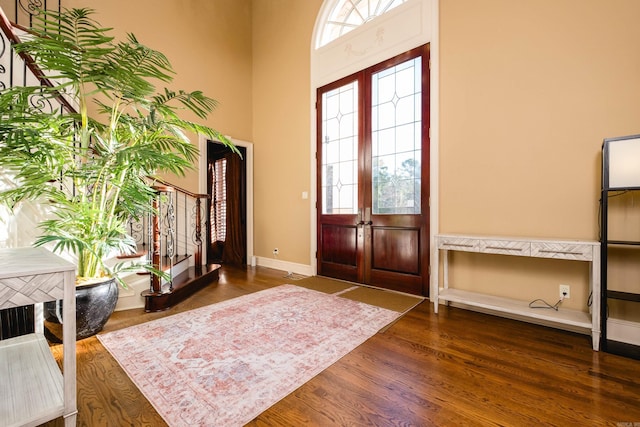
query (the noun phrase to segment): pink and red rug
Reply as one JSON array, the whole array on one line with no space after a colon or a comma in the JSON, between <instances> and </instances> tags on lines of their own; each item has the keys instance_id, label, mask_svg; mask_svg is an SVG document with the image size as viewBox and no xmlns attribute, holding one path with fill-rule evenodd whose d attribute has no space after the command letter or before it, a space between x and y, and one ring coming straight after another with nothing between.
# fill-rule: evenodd
<instances>
[{"instance_id":1,"label":"pink and red rug","mask_svg":"<svg viewBox=\"0 0 640 427\"><path fill-rule=\"evenodd\" d=\"M170 426L242 426L345 355L398 317L400 313L293 285L283 285L219 303L98 336L100 340Z\"/></svg>"}]
</instances>

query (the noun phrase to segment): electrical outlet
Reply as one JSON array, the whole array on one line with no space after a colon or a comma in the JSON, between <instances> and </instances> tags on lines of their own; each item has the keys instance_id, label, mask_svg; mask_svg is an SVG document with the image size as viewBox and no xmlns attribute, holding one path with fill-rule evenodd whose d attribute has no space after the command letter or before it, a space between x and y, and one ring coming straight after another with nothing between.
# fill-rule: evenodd
<instances>
[{"instance_id":1,"label":"electrical outlet","mask_svg":"<svg viewBox=\"0 0 640 427\"><path fill-rule=\"evenodd\" d=\"M562 284L560 284L559 287L559 295L561 299L569 299L570 297L570 285Z\"/></svg>"},{"instance_id":2,"label":"electrical outlet","mask_svg":"<svg viewBox=\"0 0 640 427\"><path fill-rule=\"evenodd\" d=\"M274 248L273 251L273 255L276 256L279 254L279 250L278 248Z\"/></svg>"}]
</instances>

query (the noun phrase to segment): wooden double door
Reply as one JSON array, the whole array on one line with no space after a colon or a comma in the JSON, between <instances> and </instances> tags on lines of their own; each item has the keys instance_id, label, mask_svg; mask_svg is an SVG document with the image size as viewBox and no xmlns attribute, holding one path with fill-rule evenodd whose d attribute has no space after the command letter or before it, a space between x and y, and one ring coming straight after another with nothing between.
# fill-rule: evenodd
<instances>
[{"instance_id":1,"label":"wooden double door","mask_svg":"<svg viewBox=\"0 0 640 427\"><path fill-rule=\"evenodd\" d=\"M317 268L320 275L426 296L428 291L429 227L429 46L425 45L318 89L317 94L317 211L317 229L318 237Z\"/></svg>"}]
</instances>

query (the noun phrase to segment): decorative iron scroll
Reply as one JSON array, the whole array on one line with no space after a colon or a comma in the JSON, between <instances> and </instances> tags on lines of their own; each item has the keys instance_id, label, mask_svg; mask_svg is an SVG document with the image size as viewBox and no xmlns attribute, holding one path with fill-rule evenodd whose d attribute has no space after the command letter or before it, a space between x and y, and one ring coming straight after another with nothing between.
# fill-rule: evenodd
<instances>
[{"instance_id":1,"label":"decorative iron scroll","mask_svg":"<svg viewBox=\"0 0 640 427\"><path fill-rule=\"evenodd\" d=\"M197 198L195 204L192 208L191 218L192 238L192 242L199 246L202 244L202 222L201 220L204 216L203 205L202 207L201 199Z\"/></svg>"},{"instance_id":2,"label":"decorative iron scroll","mask_svg":"<svg viewBox=\"0 0 640 427\"><path fill-rule=\"evenodd\" d=\"M145 229L145 223L149 222L143 217L138 221L134 220L134 218L129 218L129 234L135 241L137 245L141 246L145 246L147 241L144 234L149 232Z\"/></svg>"},{"instance_id":3,"label":"decorative iron scroll","mask_svg":"<svg viewBox=\"0 0 640 427\"><path fill-rule=\"evenodd\" d=\"M50 98L43 96L39 94L34 94L28 99L32 107L43 112L53 113L57 108L55 110Z\"/></svg>"},{"instance_id":4,"label":"decorative iron scroll","mask_svg":"<svg viewBox=\"0 0 640 427\"><path fill-rule=\"evenodd\" d=\"M30 15L35 16L39 15L44 10L46 10L46 6L44 2L40 0L27 0L29 1L18 0L18 4L21 9Z\"/></svg>"},{"instance_id":5,"label":"decorative iron scroll","mask_svg":"<svg viewBox=\"0 0 640 427\"><path fill-rule=\"evenodd\" d=\"M5 80L8 76L7 71L7 66L4 64L12 64L10 56L12 51L8 47L9 43L4 32L0 32L0 90L5 89L10 86L10 82L5 82Z\"/></svg>"},{"instance_id":6,"label":"decorative iron scroll","mask_svg":"<svg viewBox=\"0 0 640 427\"><path fill-rule=\"evenodd\" d=\"M165 218L166 228L165 226L166 234L166 253L168 258L172 259L175 254L175 241L176 219L176 215L175 211L174 200L170 193L166 204L166 213Z\"/></svg>"}]
</instances>

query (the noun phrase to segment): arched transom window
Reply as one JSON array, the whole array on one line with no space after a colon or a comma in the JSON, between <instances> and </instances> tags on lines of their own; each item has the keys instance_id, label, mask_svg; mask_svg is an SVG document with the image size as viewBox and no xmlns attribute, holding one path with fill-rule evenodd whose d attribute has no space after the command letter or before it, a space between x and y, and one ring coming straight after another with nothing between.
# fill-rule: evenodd
<instances>
[{"instance_id":1,"label":"arched transom window","mask_svg":"<svg viewBox=\"0 0 640 427\"><path fill-rule=\"evenodd\" d=\"M407 1L405 0L336 0L327 17L322 30L321 36L318 41L316 48L321 47L349 32L359 26Z\"/></svg>"}]
</instances>

